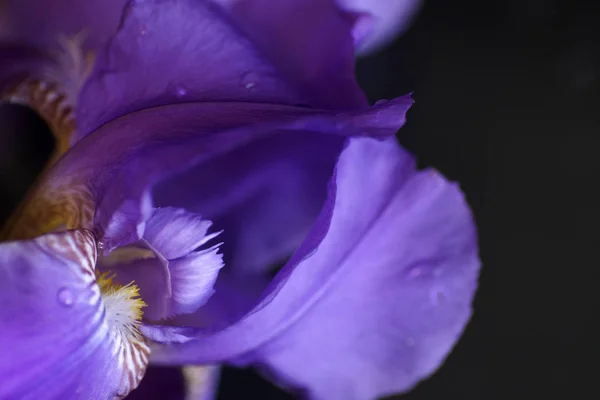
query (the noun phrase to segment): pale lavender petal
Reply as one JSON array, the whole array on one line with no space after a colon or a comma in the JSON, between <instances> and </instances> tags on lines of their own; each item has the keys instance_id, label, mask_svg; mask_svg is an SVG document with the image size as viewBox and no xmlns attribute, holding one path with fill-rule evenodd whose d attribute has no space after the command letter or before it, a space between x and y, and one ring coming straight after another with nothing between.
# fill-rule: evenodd
<instances>
[{"instance_id":1,"label":"pale lavender petal","mask_svg":"<svg viewBox=\"0 0 600 400\"><path fill-rule=\"evenodd\" d=\"M0 331L0 378L0 399L77 399L81 398L112 399L118 394L124 379L122 365L113 355L113 348L105 318L105 311L100 300L99 288L95 284L93 265L95 258L94 247L89 254L78 253L75 249L87 248L94 238L82 230L40 236L36 240L0 243L0 303L0 323L2 327Z\"/></svg>"},{"instance_id":2,"label":"pale lavender petal","mask_svg":"<svg viewBox=\"0 0 600 400\"><path fill-rule=\"evenodd\" d=\"M363 33L358 34L357 43L358 52L362 54L369 53L376 51L390 42L408 28L424 0L336 0L340 7L346 10L359 14L363 19L360 23L359 29L364 29Z\"/></svg>"},{"instance_id":3,"label":"pale lavender petal","mask_svg":"<svg viewBox=\"0 0 600 400\"><path fill-rule=\"evenodd\" d=\"M304 94L312 106L335 109L346 109L366 107L366 98L357 83L354 74L353 19L338 9L333 0L289 0L283 1L261 0L214 0L230 13L233 19L251 39L269 58L295 87Z\"/></svg>"},{"instance_id":4,"label":"pale lavender petal","mask_svg":"<svg viewBox=\"0 0 600 400\"><path fill-rule=\"evenodd\" d=\"M185 210L171 207L155 209L145 228L143 236L145 240L149 242L155 250L159 252L165 259L170 260L185 256L193 251L212 238L212 236L207 236L208 229L211 227L212 223L204 219L198 214L190 213Z\"/></svg>"},{"instance_id":5,"label":"pale lavender petal","mask_svg":"<svg viewBox=\"0 0 600 400\"><path fill-rule=\"evenodd\" d=\"M213 287L223 263L218 245L203 249L198 248L217 234L206 234L212 222L204 220L198 215L179 209L170 207L153 210L140 233L140 241L133 246L119 248L99 260L99 266L102 271L109 271L115 274L115 280L123 286L133 281L139 288L141 296L148 305L144 310L144 320L161 320L177 314L194 312L207 301L214 291Z\"/></svg>"},{"instance_id":6,"label":"pale lavender petal","mask_svg":"<svg viewBox=\"0 0 600 400\"><path fill-rule=\"evenodd\" d=\"M393 139L384 142L353 138L340 157L330 189L330 196L309 237L275 279L254 309L232 326L216 332L204 329L143 327L144 332L155 339L174 343L154 348L154 361L168 363L228 360L240 365L257 364L269 369L271 374L290 387L303 390L312 399L365 399L408 389L437 368L454 344L468 320L479 267L475 230L470 212L459 189L432 171L416 172L412 157L400 149Z\"/></svg>"},{"instance_id":7,"label":"pale lavender petal","mask_svg":"<svg viewBox=\"0 0 600 400\"><path fill-rule=\"evenodd\" d=\"M173 308L172 313L176 314L191 313L195 311L208 300L208 298L214 293L213 287L217 279L218 271L223 266L222 255L218 253L218 248L211 248L206 250L194 252L186 256L170 262L169 267L171 274Z\"/></svg>"}]
</instances>

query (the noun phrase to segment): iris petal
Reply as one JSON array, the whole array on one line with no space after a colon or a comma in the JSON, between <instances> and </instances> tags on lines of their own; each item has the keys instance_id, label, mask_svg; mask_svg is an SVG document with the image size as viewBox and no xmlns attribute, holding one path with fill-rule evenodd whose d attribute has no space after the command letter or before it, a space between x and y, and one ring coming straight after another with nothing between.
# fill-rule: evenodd
<instances>
[{"instance_id":1,"label":"iris petal","mask_svg":"<svg viewBox=\"0 0 600 400\"><path fill-rule=\"evenodd\" d=\"M171 317L177 314L194 312L207 301L214 291L213 287L220 269L223 265L222 257L217 246L200 249L202 245L217 235L206 233L212 224L196 214L189 213L181 209L171 208L154 209L148 220L140 241L136 246L122 247L105 257L100 259L99 263L101 271L109 271L115 275L115 280L123 286L133 281L139 287L140 295L147 305L144 311L144 319L159 320Z\"/></svg>"},{"instance_id":2,"label":"iris petal","mask_svg":"<svg viewBox=\"0 0 600 400\"><path fill-rule=\"evenodd\" d=\"M358 43L358 52L364 54L373 52L378 50L389 43L397 36L407 29L418 11L423 2L422 0L397 0L393 1L383 0L335 0L343 9L364 15L368 20L365 34Z\"/></svg>"},{"instance_id":3,"label":"iris petal","mask_svg":"<svg viewBox=\"0 0 600 400\"><path fill-rule=\"evenodd\" d=\"M458 188L433 171L416 172L410 166L401 185L384 197L385 203L366 229L344 225L345 229L361 232L365 235L356 242L351 233L335 230L336 220L368 208L368 204L352 201L346 209L343 199L359 197L346 192L335 207L331 229L311 262L319 263L319 251L326 252L327 240L350 240L348 244L355 243L328 287L321 288L321 298L286 330L253 352L242 357L240 364L258 364L284 386L302 391L309 399L370 399L406 391L439 367L460 336L471 314L471 304L477 283L479 265L475 229L468 207ZM371 160L371 165L392 164L394 155L365 142L361 147L362 157L346 155L355 162ZM351 186L371 192L363 201L373 201L378 189L362 180ZM308 286L297 279L291 278L287 285ZM390 178L404 174L395 167ZM340 196L348 188L338 186Z\"/></svg>"},{"instance_id":4,"label":"iris petal","mask_svg":"<svg viewBox=\"0 0 600 400\"><path fill-rule=\"evenodd\" d=\"M355 80L354 71L354 52L352 32L353 23L352 18L340 11L332 0L290 0L282 1L260 0L215 0L222 5L251 40L259 47L294 86L304 94L312 106L333 109L349 109L367 107L367 100Z\"/></svg>"},{"instance_id":5,"label":"iris petal","mask_svg":"<svg viewBox=\"0 0 600 400\"><path fill-rule=\"evenodd\" d=\"M93 77L82 94L80 103L82 134L87 134L105 122L130 112L158 105L195 101L231 101L282 104L295 104L303 102L302 98L283 80L273 65L258 52L250 41L236 29L221 11L209 1L181 0L148 0L129 4L124 15L123 23L107 51L107 56L98 60L99 66L98 74Z\"/></svg>"},{"instance_id":6,"label":"iris petal","mask_svg":"<svg viewBox=\"0 0 600 400\"><path fill-rule=\"evenodd\" d=\"M79 399L90 398L101 399L117 397L125 393L128 379L123 370L123 365L115 353L114 343L107 326L99 289L95 284L94 265L96 256L94 239L89 232L82 230L46 235L30 241L0 243L0 299L3 305L0 310L0 347L2 355L0 359L0 398L39 399Z\"/></svg>"},{"instance_id":7,"label":"iris petal","mask_svg":"<svg viewBox=\"0 0 600 400\"><path fill-rule=\"evenodd\" d=\"M270 368L271 374L290 387L303 389L311 398L368 398L407 389L436 369L458 338L470 315L470 305L475 288L479 265L474 225L468 208L459 190L432 171L416 172L412 157L400 149L393 139L383 142L358 138L352 139L339 160L326 204L310 235L262 295L261 301L237 323L217 332L204 329L143 327L143 331L153 339L171 343L164 346L157 345L154 360L161 363L204 362L215 360L234 360L238 365L257 364Z\"/></svg>"}]
</instances>

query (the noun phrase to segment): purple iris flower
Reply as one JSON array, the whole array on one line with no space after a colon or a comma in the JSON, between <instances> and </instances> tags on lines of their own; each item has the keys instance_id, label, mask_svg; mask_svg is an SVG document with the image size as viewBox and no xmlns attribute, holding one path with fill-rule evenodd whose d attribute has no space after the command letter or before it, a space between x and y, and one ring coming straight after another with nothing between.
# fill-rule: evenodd
<instances>
[{"instance_id":1,"label":"purple iris flower","mask_svg":"<svg viewBox=\"0 0 600 400\"><path fill-rule=\"evenodd\" d=\"M245 0L214 3L200 0L74 1L9 0L0 4L0 92L3 100L30 105L47 121L57 140L56 155L3 231L0 254L0 399L109 399L125 397L139 385L149 365L200 366L186 369L190 398L210 398L219 364L257 367L277 383L310 399L367 399L408 390L439 367L469 320L479 267L476 233L471 214L460 189L433 170L417 171L413 157L393 138L412 102L409 96L369 106L353 75L355 17L328 0ZM272 267L284 263L273 278Z\"/></svg>"}]
</instances>

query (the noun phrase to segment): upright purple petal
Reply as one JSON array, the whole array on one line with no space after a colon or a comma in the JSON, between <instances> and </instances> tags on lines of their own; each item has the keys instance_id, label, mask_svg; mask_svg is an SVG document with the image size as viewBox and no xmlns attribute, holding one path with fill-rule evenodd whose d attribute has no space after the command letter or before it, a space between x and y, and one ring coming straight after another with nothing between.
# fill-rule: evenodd
<instances>
[{"instance_id":1,"label":"upright purple petal","mask_svg":"<svg viewBox=\"0 0 600 400\"><path fill-rule=\"evenodd\" d=\"M143 331L154 339L172 343L165 346L157 346L153 355L155 362L171 363L228 360L240 365L257 364L266 368L282 383L316 399L365 399L406 390L437 368L454 344L468 320L479 267L475 230L469 210L458 188L448 183L438 174L430 171L416 172L412 158L398 147L393 138L384 142L358 138L352 139L339 160L326 204L309 237L275 279L254 309L238 322L220 331L187 328L159 329L144 326Z\"/></svg>"},{"instance_id":2,"label":"upright purple petal","mask_svg":"<svg viewBox=\"0 0 600 400\"><path fill-rule=\"evenodd\" d=\"M81 96L80 109L81 135L85 135L103 123L130 112L158 105L197 101L246 101L289 105L306 102L282 78L270 62L258 52L250 41L240 33L223 12L208 1L188 0L148 0L129 4L124 15L123 23L104 57L99 60L99 71L90 81Z\"/></svg>"},{"instance_id":3,"label":"upright purple petal","mask_svg":"<svg viewBox=\"0 0 600 400\"><path fill-rule=\"evenodd\" d=\"M0 325L0 399L112 399L120 394L125 380L123 365L118 358L106 321L104 308L94 274L95 246L93 237L87 231L71 231L62 233L46 235L30 241L0 243Z\"/></svg>"},{"instance_id":4,"label":"upright purple petal","mask_svg":"<svg viewBox=\"0 0 600 400\"><path fill-rule=\"evenodd\" d=\"M352 31L354 19L342 12L332 0L290 0L282 1L260 0L213 0L223 6L231 15L233 19L256 45L261 49L295 87L308 97L312 106L316 107L336 109L348 109L365 107L367 102L354 77L354 51Z\"/></svg>"},{"instance_id":5,"label":"upright purple petal","mask_svg":"<svg viewBox=\"0 0 600 400\"><path fill-rule=\"evenodd\" d=\"M357 37L357 47L359 53L368 53L376 51L390 42L408 28L418 10L423 2L422 0L336 0L342 9L358 14L359 22L359 28L363 30Z\"/></svg>"}]
</instances>

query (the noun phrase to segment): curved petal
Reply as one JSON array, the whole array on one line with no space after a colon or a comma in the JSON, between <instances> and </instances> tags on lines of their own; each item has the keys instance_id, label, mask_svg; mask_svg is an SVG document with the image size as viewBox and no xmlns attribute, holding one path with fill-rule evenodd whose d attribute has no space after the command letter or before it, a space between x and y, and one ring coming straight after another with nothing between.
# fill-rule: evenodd
<instances>
[{"instance_id":1,"label":"curved petal","mask_svg":"<svg viewBox=\"0 0 600 400\"><path fill-rule=\"evenodd\" d=\"M227 270L246 277L263 273L289 256L305 237L318 214L326 196L327 185L344 140L338 136L307 132L301 135L277 135L259 140L169 179L154 189L156 205L173 205L197 212L213 221L224 232L218 237L222 242Z\"/></svg>"},{"instance_id":2,"label":"curved petal","mask_svg":"<svg viewBox=\"0 0 600 400\"><path fill-rule=\"evenodd\" d=\"M424 171L408 178L361 240L341 267L345 269L312 308L287 330L238 362L257 364L282 385L299 390L309 399L334 400L371 399L406 391L436 370L456 343L470 317L472 299L476 288L479 265L475 231L468 208L460 191L433 171ZM287 284L300 284L295 281Z\"/></svg>"},{"instance_id":3,"label":"curved petal","mask_svg":"<svg viewBox=\"0 0 600 400\"><path fill-rule=\"evenodd\" d=\"M260 0L212 0L221 5L248 36L264 53L295 87L303 93L314 107L337 109L363 108L367 106L366 98L356 81L354 74L354 52L352 31L354 19L340 11L332 0L290 0L282 1Z\"/></svg>"},{"instance_id":4,"label":"curved petal","mask_svg":"<svg viewBox=\"0 0 600 400\"><path fill-rule=\"evenodd\" d=\"M405 113L411 102L407 97L376 106L371 109L352 113L332 113L292 107L242 103L190 103L159 107L138 112L112 122L78 143L45 174L44 179L29 196L18 218L13 219L5 234L15 238L26 238L64 226L68 229L80 227L96 229L105 253L140 238L152 207L148 190L159 181L260 139L273 135L294 135L312 131L343 137L349 135L371 135L379 137L392 135L403 122Z\"/></svg>"},{"instance_id":5,"label":"curved petal","mask_svg":"<svg viewBox=\"0 0 600 400\"><path fill-rule=\"evenodd\" d=\"M70 231L61 233L46 235L30 241L0 243L0 300L3 305L0 309L0 348L2 352L0 359L0 398L37 399L112 399L120 393L124 377L121 361L117 359L105 320L105 311L100 300L100 294L93 271L95 260L95 241L88 231Z\"/></svg>"},{"instance_id":6,"label":"curved petal","mask_svg":"<svg viewBox=\"0 0 600 400\"><path fill-rule=\"evenodd\" d=\"M361 34L357 44L358 52L362 54L370 53L376 51L390 42L408 28L423 2L422 0L336 0L340 7L346 10L360 15L362 28L365 32Z\"/></svg>"},{"instance_id":7,"label":"curved petal","mask_svg":"<svg viewBox=\"0 0 600 400\"><path fill-rule=\"evenodd\" d=\"M306 102L281 79L273 66L257 52L252 43L235 28L220 10L208 1L184 0L147 0L139 2L131 2L126 9L122 26L110 45L106 56L99 61L99 73L89 81L80 98L80 110L81 134L85 135L105 122L133 111L159 105L196 101L247 101L289 105Z\"/></svg>"},{"instance_id":8,"label":"curved petal","mask_svg":"<svg viewBox=\"0 0 600 400\"><path fill-rule=\"evenodd\" d=\"M187 212L185 210L172 207L156 208L148 221L145 228L143 237L161 256L168 260L171 260L186 256L216 236L215 234L207 235L208 230L213 223L204 219L200 215Z\"/></svg>"},{"instance_id":9,"label":"curved petal","mask_svg":"<svg viewBox=\"0 0 600 400\"><path fill-rule=\"evenodd\" d=\"M115 275L114 280L124 286L134 281L147 306L144 310L144 319L157 321L178 314L195 312L214 292L213 288L219 272L223 265L222 255L218 253L219 244L202 250L198 248L219 234L206 234L212 222L201 219L199 215L186 212L185 210L170 207L155 209L145 223L145 228L141 234L141 240L137 246L121 247L99 260L99 268L103 271L109 271Z\"/></svg>"},{"instance_id":10,"label":"curved petal","mask_svg":"<svg viewBox=\"0 0 600 400\"><path fill-rule=\"evenodd\" d=\"M330 189L330 196L312 233L263 294L262 302L236 324L218 332L189 328L141 328L150 338L171 344L155 346L154 362L165 363L226 359L241 365L257 363L268 368L277 379L291 387L303 389L310 398L364 399L407 389L437 368L460 334L468 319L479 267L475 230L469 210L459 190L432 171L416 172L411 156L400 149L393 139L383 142L357 138L352 139L340 158Z\"/></svg>"}]
</instances>

